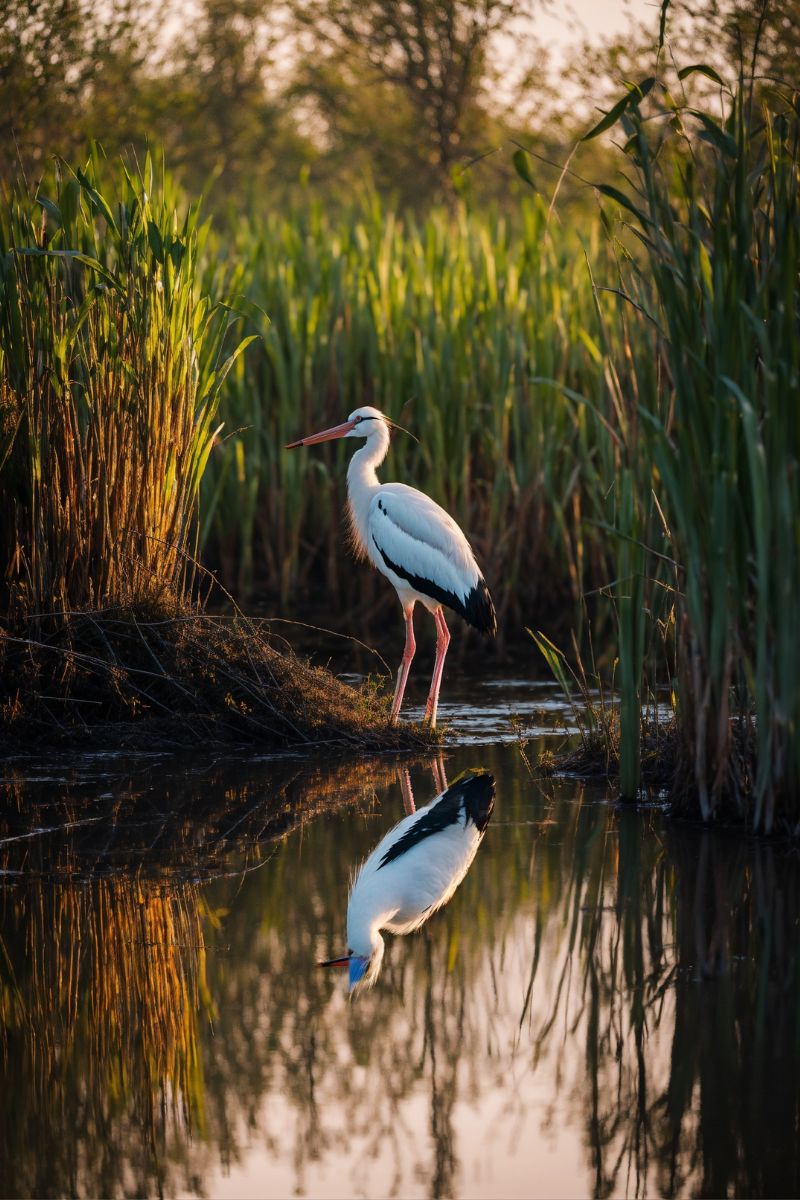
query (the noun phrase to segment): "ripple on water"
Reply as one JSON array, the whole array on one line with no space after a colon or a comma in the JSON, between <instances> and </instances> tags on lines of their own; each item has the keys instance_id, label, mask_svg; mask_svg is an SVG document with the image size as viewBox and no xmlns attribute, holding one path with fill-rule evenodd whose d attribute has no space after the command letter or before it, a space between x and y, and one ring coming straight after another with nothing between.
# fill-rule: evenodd
<instances>
[{"instance_id":1,"label":"ripple on water","mask_svg":"<svg viewBox=\"0 0 800 1200\"><path fill-rule=\"evenodd\" d=\"M438 720L440 726L446 730L447 745L482 745L505 744L532 739L572 736L580 734L573 709L555 684L541 681L533 682L512 678L476 682L469 691L462 685L460 691L440 702ZM424 715L424 705L411 704L404 710L409 720L421 721ZM528 698L518 695L524 687L531 693ZM476 701L475 692L487 694Z\"/></svg>"}]
</instances>

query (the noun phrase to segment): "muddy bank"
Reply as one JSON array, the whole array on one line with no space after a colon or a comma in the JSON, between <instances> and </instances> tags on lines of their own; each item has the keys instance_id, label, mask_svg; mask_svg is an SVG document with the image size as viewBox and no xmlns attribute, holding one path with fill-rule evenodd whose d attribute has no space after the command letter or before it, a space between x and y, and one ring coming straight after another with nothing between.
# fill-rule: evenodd
<instances>
[{"instance_id":1,"label":"muddy bank","mask_svg":"<svg viewBox=\"0 0 800 1200\"><path fill-rule=\"evenodd\" d=\"M268 623L238 614L229 618L179 610L170 612L119 609L44 616L0 628L0 751L33 746L181 748L240 745L269 748L330 743L366 750L423 748L434 743L437 735L418 727L388 725L389 697L381 680L369 680L357 689L301 658L269 632Z\"/></svg>"}]
</instances>

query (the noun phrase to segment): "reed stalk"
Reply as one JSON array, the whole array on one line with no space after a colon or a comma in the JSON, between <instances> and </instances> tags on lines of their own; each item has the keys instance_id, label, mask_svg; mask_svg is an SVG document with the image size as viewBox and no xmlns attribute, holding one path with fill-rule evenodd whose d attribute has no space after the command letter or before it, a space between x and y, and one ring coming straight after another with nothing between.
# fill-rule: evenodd
<instances>
[{"instance_id":1,"label":"reed stalk","mask_svg":"<svg viewBox=\"0 0 800 1200\"><path fill-rule=\"evenodd\" d=\"M797 734L800 711L800 650L796 614L800 583L799 494L800 404L798 279L800 270L800 117L795 100L773 91L758 95L742 77L733 89L718 80L726 114L721 121L707 108L678 107L666 91L650 88L646 113L643 90L634 89L621 117L628 139L626 150L635 172L635 190L626 196L604 187L634 218L644 257L630 256L624 268L628 297L652 291L663 384L655 387L643 337L633 338L632 379L637 381L641 463L637 483L640 508L654 492L676 569L677 716L682 750L674 797L691 812L695 795L704 820L728 810L768 833L779 822L796 833L800 827L800 745ZM627 613L621 613L620 648L622 671L639 674L639 643L626 634ZM638 311L643 326L653 318ZM633 533L630 519L620 533Z\"/></svg>"},{"instance_id":2,"label":"reed stalk","mask_svg":"<svg viewBox=\"0 0 800 1200\"><path fill-rule=\"evenodd\" d=\"M526 202L514 223L495 213L433 210L421 219L402 216L369 196L337 215L312 202L306 211L238 218L232 230L221 230L217 259L247 263L242 286L262 340L228 377L221 408L228 429L243 431L212 458L206 483L203 532L205 552L240 596L264 591L286 606L323 591L334 612L358 602L364 612L382 592L368 574L342 569L345 450L335 445L309 457L286 455L281 447L300 434L339 420L360 404L375 404L415 433L420 445L398 435L385 474L421 487L451 511L472 539L500 602L501 626L522 624L535 611L561 611L607 573L604 537L583 518L601 515L607 486L598 457L598 421L591 405L599 403L604 382L597 307L577 237L547 222L546 208L539 198ZM592 256L606 255L598 223L586 233ZM564 388L587 398L580 406L566 398Z\"/></svg>"},{"instance_id":3,"label":"reed stalk","mask_svg":"<svg viewBox=\"0 0 800 1200\"><path fill-rule=\"evenodd\" d=\"M40 612L70 611L107 605L180 602L186 588L185 563L192 541L200 484L215 436L219 386L248 339L225 349L230 317L199 288L198 260L206 235L196 206L184 207L171 182L147 160L142 174L102 166L97 154L79 171L58 162L34 196L21 180L8 192L0 209L0 496L4 609L12 619Z\"/></svg>"}]
</instances>

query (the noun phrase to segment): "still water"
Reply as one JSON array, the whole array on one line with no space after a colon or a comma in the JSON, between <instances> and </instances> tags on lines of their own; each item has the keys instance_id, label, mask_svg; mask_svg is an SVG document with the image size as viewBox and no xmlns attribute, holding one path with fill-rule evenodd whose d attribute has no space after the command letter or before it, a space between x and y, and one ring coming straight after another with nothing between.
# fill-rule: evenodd
<instances>
[{"instance_id":1,"label":"still water","mask_svg":"<svg viewBox=\"0 0 800 1200\"><path fill-rule=\"evenodd\" d=\"M458 737L440 759L347 759L330 754L179 759L148 755L6 762L0 787L0 1191L2 1195L365 1196L788 1195L800 1191L800 1002L797 857L789 848L670 823L659 805L622 812L608 793L569 779L542 780L531 769L540 748L562 738L571 721L550 689L508 679L471 688L471 699L445 708ZM450 903L414 935L391 938L376 986L348 1001L346 973L317 970L315 961L344 953L348 890L354 871L415 798L418 807L434 797L442 778L480 764L496 776L495 810L471 868Z\"/></svg>"}]
</instances>

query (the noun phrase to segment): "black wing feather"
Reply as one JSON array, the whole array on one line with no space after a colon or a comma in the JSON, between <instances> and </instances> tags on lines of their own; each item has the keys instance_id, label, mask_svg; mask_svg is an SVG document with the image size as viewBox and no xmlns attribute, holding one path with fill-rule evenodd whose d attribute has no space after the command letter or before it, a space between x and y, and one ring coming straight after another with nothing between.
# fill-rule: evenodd
<instances>
[{"instance_id":1,"label":"black wing feather","mask_svg":"<svg viewBox=\"0 0 800 1200\"><path fill-rule=\"evenodd\" d=\"M412 586L416 591L449 607L480 632L494 636L497 630L496 613L485 581L482 576L463 600L434 582L411 572L402 566L393 562L379 544L373 534L373 542L388 568Z\"/></svg>"},{"instance_id":2,"label":"black wing feather","mask_svg":"<svg viewBox=\"0 0 800 1200\"><path fill-rule=\"evenodd\" d=\"M401 856L427 838L458 822L464 811L467 821L472 821L481 834L485 832L494 806L495 784L494 777L485 771L478 774L467 774L455 782L432 808L425 812L384 855L379 863L378 870Z\"/></svg>"},{"instance_id":3,"label":"black wing feather","mask_svg":"<svg viewBox=\"0 0 800 1200\"><path fill-rule=\"evenodd\" d=\"M466 621L480 632L495 637L497 630L496 612L486 583L481 574L468 594L463 598L437 584L436 582L415 574L391 559L379 543L373 531L372 540L378 552L386 565L394 574L408 583L418 592L445 605L463 617ZM391 516L379 497L378 504L379 511L391 520ZM414 536L405 531L409 537Z\"/></svg>"}]
</instances>

